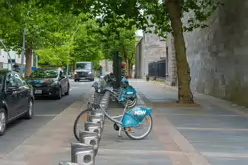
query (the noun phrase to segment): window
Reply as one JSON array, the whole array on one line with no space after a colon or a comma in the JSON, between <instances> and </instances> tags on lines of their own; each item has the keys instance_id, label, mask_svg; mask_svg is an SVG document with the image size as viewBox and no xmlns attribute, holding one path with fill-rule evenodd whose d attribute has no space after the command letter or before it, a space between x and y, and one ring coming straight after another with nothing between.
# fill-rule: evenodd
<instances>
[{"instance_id":1,"label":"window","mask_svg":"<svg viewBox=\"0 0 248 165\"><path fill-rule=\"evenodd\" d=\"M3 81L4 78L3 75L0 75L0 89L2 89Z\"/></svg>"},{"instance_id":2,"label":"window","mask_svg":"<svg viewBox=\"0 0 248 165\"><path fill-rule=\"evenodd\" d=\"M26 81L19 75L18 74L14 74L15 80L16 81L18 86L20 87L26 85Z\"/></svg>"},{"instance_id":3,"label":"window","mask_svg":"<svg viewBox=\"0 0 248 165\"><path fill-rule=\"evenodd\" d=\"M35 70L30 76L30 78L57 78L58 74L58 71L54 69L37 69L39 70Z\"/></svg>"},{"instance_id":4,"label":"window","mask_svg":"<svg viewBox=\"0 0 248 165\"><path fill-rule=\"evenodd\" d=\"M60 71L59 74L60 78L64 78L65 77L63 71Z\"/></svg>"},{"instance_id":5,"label":"window","mask_svg":"<svg viewBox=\"0 0 248 165\"><path fill-rule=\"evenodd\" d=\"M86 69L90 70L92 68L91 63L77 63L76 65L76 69Z\"/></svg>"},{"instance_id":6,"label":"window","mask_svg":"<svg viewBox=\"0 0 248 165\"><path fill-rule=\"evenodd\" d=\"M7 89L11 87L18 87L17 81L16 80L13 74L8 74L6 79L6 83Z\"/></svg>"}]
</instances>

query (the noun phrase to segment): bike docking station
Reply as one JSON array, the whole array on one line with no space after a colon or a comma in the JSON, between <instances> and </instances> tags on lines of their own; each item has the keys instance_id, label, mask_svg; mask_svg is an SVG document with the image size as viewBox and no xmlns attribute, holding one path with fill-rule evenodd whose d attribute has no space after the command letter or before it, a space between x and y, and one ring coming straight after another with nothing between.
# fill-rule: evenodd
<instances>
[{"instance_id":1,"label":"bike docking station","mask_svg":"<svg viewBox=\"0 0 248 165\"><path fill-rule=\"evenodd\" d=\"M95 158L97 154L99 147L100 140L102 135L105 117L104 113L97 109L91 113L87 116L87 120L84 124L85 128L83 131L79 131L79 143L71 143L71 162L60 162L59 165L95 165ZM107 92L102 96L100 96L101 101L98 101L99 97L94 97L94 102L98 102L99 103L107 110L110 98L110 96L109 92ZM86 106L89 108L89 105Z\"/></svg>"},{"instance_id":2,"label":"bike docking station","mask_svg":"<svg viewBox=\"0 0 248 165\"><path fill-rule=\"evenodd\" d=\"M80 143L83 143L88 145L92 145L94 149L94 156L96 156L99 146L99 141L100 139L97 133L96 132L82 131L82 133L81 131L79 135L80 139Z\"/></svg>"}]
</instances>

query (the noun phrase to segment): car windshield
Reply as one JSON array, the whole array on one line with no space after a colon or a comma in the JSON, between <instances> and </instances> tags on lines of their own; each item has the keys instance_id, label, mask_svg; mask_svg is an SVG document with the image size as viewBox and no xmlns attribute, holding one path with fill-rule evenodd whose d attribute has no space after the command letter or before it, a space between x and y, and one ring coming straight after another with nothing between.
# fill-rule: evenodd
<instances>
[{"instance_id":1,"label":"car windshield","mask_svg":"<svg viewBox=\"0 0 248 165\"><path fill-rule=\"evenodd\" d=\"M91 63L77 63L76 65L76 69L89 69L90 71L91 67Z\"/></svg>"},{"instance_id":2,"label":"car windshield","mask_svg":"<svg viewBox=\"0 0 248 165\"><path fill-rule=\"evenodd\" d=\"M59 75L58 74L57 70L51 70L39 69L41 70L37 70L33 72L30 76L30 78L55 78Z\"/></svg>"}]
</instances>

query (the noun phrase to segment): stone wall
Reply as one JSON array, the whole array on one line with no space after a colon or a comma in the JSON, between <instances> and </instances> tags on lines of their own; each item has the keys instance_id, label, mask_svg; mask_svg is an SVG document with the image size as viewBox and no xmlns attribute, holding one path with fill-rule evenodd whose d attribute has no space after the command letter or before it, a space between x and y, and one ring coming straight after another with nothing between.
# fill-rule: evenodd
<instances>
[{"instance_id":1,"label":"stone wall","mask_svg":"<svg viewBox=\"0 0 248 165\"><path fill-rule=\"evenodd\" d=\"M177 85L177 72L176 59L174 43L173 37L171 35L169 36L168 37L168 38L166 42L167 50L167 62L168 60L167 66L168 64L167 71L168 69L167 73L166 80L171 83L169 84L173 86Z\"/></svg>"},{"instance_id":2,"label":"stone wall","mask_svg":"<svg viewBox=\"0 0 248 165\"><path fill-rule=\"evenodd\" d=\"M193 91L208 94L217 97L233 101L233 102L248 106L248 11L248 0L223 0L224 6L219 11L215 13L209 21L209 27L202 30L196 30L191 33L185 34L186 45L189 64L190 64L192 81L191 86Z\"/></svg>"},{"instance_id":3,"label":"stone wall","mask_svg":"<svg viewBox=\"0 0 248 165\"><path fill-rule=\"evenodd\" d=\"M148 65L151 61L152 62L160 60L161 57L166 57L166 42L160 39L161 38L154 34L145 34L143 39L144 41L143 51L144 65L144 71L143 76L147 74L148 74Z\"/></svg>"}]
</instances>

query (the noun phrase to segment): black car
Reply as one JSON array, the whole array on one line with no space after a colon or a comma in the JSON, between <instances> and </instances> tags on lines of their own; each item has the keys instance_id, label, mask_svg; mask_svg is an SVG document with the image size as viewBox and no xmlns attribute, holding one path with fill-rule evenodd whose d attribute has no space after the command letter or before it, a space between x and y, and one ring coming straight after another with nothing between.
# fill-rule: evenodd
<instances>
[{"instance_id":1,"label":"black car","mask_svg":"<svg viewBox=\"0 0 248 165\"><path fill-rule=\"evenodd\" d=\"M24 116L30 120L33 116L34 99L32 86L27 83L24 78L19 75L19 73L12 71L1 70L0 73L0 135L4 135L6 128L6 124L13 120L18 118Z\"/></svg>"},{"instance_id":2,"label":"black car","mask_svg":"<svg viewBox=\"0 0 248 165\"><path fill-rule=\"evenodd\" d=\"M34 89L34 95L37 96L50 96L55 97L60 100L63 95L69 95L70 89L70 85L68 77L65 76L63 70L59 68L40 68L36 70L32 72L33 73L29 76L28 81L33 87Z\"/></svg>"}]
</instances>

